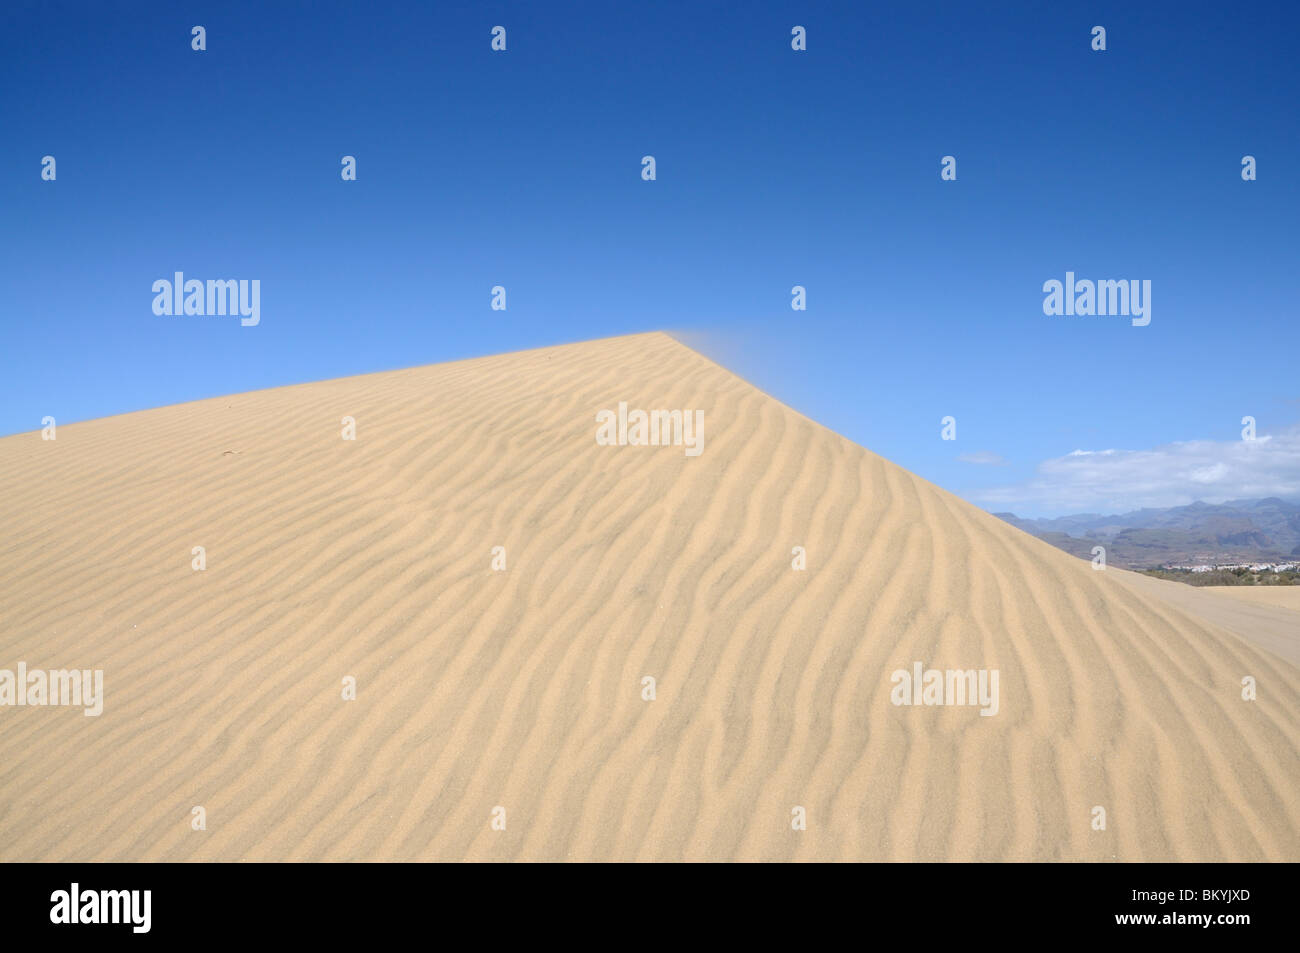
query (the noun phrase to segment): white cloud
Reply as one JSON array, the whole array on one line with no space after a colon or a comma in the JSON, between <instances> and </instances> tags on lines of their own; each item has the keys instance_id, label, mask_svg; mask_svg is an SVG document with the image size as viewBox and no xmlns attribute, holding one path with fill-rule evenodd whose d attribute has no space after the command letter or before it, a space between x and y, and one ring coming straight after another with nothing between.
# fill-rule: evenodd
<instances>
[{"instance_id":1,"label":"white cloud","mask_svg":"<svg viewBox=\"0 0 1300 953\"><path fill-rule=\"evenodd\" d=\"M1300 426L1277 434L1258 437L1255 441L1237 440L1221 442L1205 440L1172 443L1150 450L1078 450L1039 464L1035 478L1021 484L971 491L971 499L994 510L1011 510L1022 516L1087 512L1120 513L1144 507L1180 506L1199 500L1210 502L1268 497L1300 498Z\"/></svg>"}]
</instances>

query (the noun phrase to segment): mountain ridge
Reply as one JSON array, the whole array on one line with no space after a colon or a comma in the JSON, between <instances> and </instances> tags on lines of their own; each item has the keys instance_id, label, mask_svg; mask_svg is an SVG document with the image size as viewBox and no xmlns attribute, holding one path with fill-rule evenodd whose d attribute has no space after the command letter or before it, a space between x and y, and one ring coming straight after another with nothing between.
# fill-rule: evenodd
<instances>
[{"instance_id":1,"label":"mountain ridge","mask_svg":"<svg viewBox=\"0 0 1300 953\"><path fill-rule=\"evenodd\" d=\"M1052 518L1023 518L1005 510L991 514L1072 554L1089 558L1092 545L1106 545L1108 561L1126 568L1153 568L1173 564L1221 564L1235 562L1278 562L1300 557L1300 503L1274 497L1228 501L1218 504L1201 501L1169 508L1145 508L1120 514L1081 513Z\"/></svg>"}]
</instances>

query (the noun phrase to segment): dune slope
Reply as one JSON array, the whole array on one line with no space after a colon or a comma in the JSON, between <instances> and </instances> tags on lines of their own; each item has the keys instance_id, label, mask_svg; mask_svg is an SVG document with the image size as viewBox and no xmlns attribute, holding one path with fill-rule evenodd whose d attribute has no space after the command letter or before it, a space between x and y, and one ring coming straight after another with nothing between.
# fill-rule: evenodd
<instances>
[{"instance_id":1,"label":"dune slope","mask_svg":"<svg viewBox=\"0 0 1300 953\"><path fill-rule=\"evenodd\" d=\"M103 669L104 713L36 706L0 708L0 859L211 859L1300 860L1300 671L1287 661L1124 586L802 417L669 337L648 334L231 396L60 427L53 442L36 433L0 438L0 667ZM689 458L681 447L598 446L595 413L619 405L704 411L703 453ZM891 704L891 672L925 667L999 670L999 710ZM1258 700L1241 699L1242 676L1257 679ZM356 418L356 440L340 439L343 416ZM806 570L792 569L793 547L806 550ZM192 569L195 546L206 548L206 570ZM344 678L356 678L356 700L342 698ZM207 829L193 830L194 807L204 808Z\"/></svg>"},{"instance_id":2,"label":"dune slope","mask_svg":"<svg viewBox=\"0 0 1300 953\"><path fill-rule=\"evenodd\" d=\"M1262 585L1253 586L1226 586L1204 587L1207 591L1252 604L1269 606L1300 612L1300 586Z\"/></svg>"},{"instance_id":3,"label":"dune slope","mask_svg":"<svg viewBox=\"0 0 1300 953\"><path fill-rule=\"evenodd\" d=\"M1300 606L1293 596L1300 595L1300 587L1277 586L1195 587L1180 582L1161 579L1134 572L1116 570L1108 573L1108 580L1117 580L1145 597L1164 602L1182 613L1230 632L1296 665L1300 665L1300 612L1288 605Z\"/></svg>"}]
</instances>

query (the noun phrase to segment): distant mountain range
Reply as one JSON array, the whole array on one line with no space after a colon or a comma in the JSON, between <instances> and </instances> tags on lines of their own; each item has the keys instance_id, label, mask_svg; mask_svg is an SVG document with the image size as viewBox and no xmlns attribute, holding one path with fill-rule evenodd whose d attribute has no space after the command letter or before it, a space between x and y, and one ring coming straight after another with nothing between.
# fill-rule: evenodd
<instances>
[{"instance_id":1,"label":"distant mountain range","mask_svg":"<svg viewBox=\"0 0 1300 953\"><path fill-rule=\"evenodd\" d=\"M1147 508L1119 515L1081 514L1049 519L1022 519L1009 512L994 515L1072 554L1090 559L1093 546L1105 546L1107 563L1124 568L1155 568L1170 565L1220 564L1238 562L1273 562L1300 559L1300 504L1272 498L1211 504L1199 502L1184 506L1162 509Z\"/></svg>"}]
</instances>

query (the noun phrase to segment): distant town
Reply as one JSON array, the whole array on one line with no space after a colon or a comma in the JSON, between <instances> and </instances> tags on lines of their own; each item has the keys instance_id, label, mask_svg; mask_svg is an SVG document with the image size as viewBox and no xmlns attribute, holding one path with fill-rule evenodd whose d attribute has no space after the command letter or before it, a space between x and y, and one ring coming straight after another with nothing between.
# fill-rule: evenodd
<instances>
[{"instance_id":1,"label":"distant town","mask_svg":"<svg viewBox=\"0 0 1300 953\"><path fill-rule=\"evenodd\" d=\"M1185 583L1194 586L1300 586L1300 563L1294 562L1279 563L1252 563L1176 565L1163 566L1152 569L1140 569L1144 574Z\"/></svg>"},{"instance_id":2,"label":"distant town","mask_svg":"<svg viewBox=\"0 0 1300 953\"><path fill-rule=\"evenodd\" d=\"M1273 572L1277 573L1296 571L1300 563L1291 562L1287 563L1268 563L1240 564L1234 563L1210 565L1203 564L1197 565L1165 565L1157 568L1173 571L1184 571L1196 573L1243 570L1255 573Z\"/></svg>"}]
</instances>

